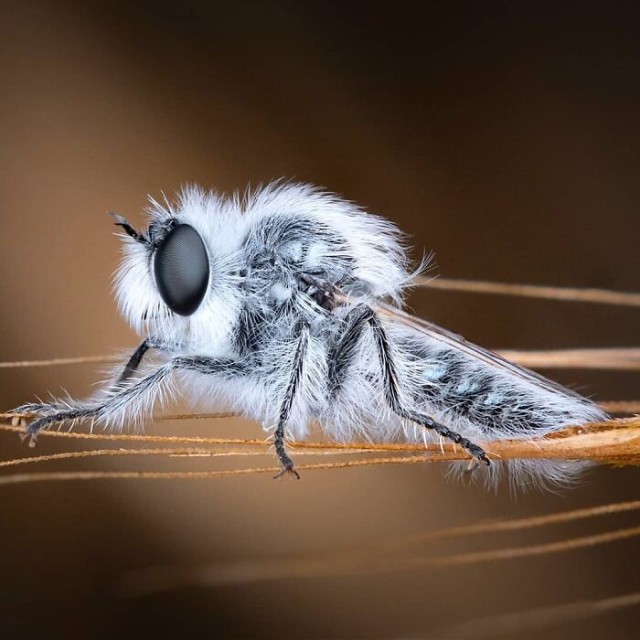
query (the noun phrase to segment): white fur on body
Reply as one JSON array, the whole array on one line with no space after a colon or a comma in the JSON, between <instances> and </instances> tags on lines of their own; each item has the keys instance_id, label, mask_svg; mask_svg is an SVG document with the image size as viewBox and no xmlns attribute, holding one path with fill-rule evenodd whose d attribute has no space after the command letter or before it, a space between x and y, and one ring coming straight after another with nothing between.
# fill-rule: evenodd
<instances>
[{"instance_id":1,"label":"white fur on body","mask_svg":"<svg viewBox=\"0 0 640 640\"><path fill-rule=\"evenodd\" d=\"M400 419L385 402L380 362L370 327L365 328L341 390L333 398L328 387L329 353L344 328L348 313L358 304L374 305L384 299L400 306L403 291L412 281L399 231L394 225L336 196L302 184L274 184L243 197L227 198L192 187L184 190L175 206L162 206L152 200L151 223L172 219L191 225L202 238L210 261L210 284L200 308L186 318L170 312L158 292L148 248L124 235L124 258L115 278L117 300L120 310L137 332L158 344L165 363L155 367L143 366L130 385L154 371L159 379L136 400L116 402L97 417L112 428L149 417L155 398L171 390L174 379L185 395L202 399L212 409L229 409L261 422L266 429L276 424L290 376L297 343L295 328L301 320L309 324L309 343L286 431L289 438L305 439L312 421L317 421L330 438L338 440L366 439L371 441L422 440L430 432ZM474 441L541 435L568 425L600 419L603 415L594 404L561 387L549 388L521 369L521 375L466 354L396 320L382 318L396 366L403 407L427 415ZM203 356L249 362L249 372L241 377L173 370L171 359L186 356ZM308 273L342 289L350 300L328 311L300 288L300 280ZM247 312L254 323L243 334L251 344L250 349L239 346L240 317ZM119 392L107 392L113 399Z\"/></svg>"}]
</instances>

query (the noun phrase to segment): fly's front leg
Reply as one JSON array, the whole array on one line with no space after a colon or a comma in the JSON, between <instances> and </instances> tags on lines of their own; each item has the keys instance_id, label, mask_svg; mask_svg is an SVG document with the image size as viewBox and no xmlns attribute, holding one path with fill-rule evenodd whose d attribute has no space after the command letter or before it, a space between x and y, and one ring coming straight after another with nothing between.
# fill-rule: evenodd
<instances>
[{"instance_id":1,"label":"fly's front leg","mask_svg":"<svg viewBox=\"0 0 640 640\"><path fill-rule=\"evenodd\" d=\"M399 416L416 423L427 429L435 431L438 435L451 440L465 449L477 460L486 465L491 464L483 448L426 415L408 408L404 406L394 357L386 331L376 313L369 307L363 304L355 307L346 318L346 327L330 354L329 371L329 383L330 393L334 396L338 393L342 386L349 367L354 360L358 343L367 325L372 329L380 363L385 399L390 408Z\"/></svg>"},{"instance_id":2,"label":"fly's front leg","mask_svg":"<svg viewBox=\"0 0 640 640\"><path fill-rule=\"evenodd\" d=\"M281 465L282 469L274 478L279 478L286 474L293 474L297 479L301 478L295 468L293 462L287 452L285 444L285 428L290 416L292 407L296 392L298 388L301 377L309 339L309 328L308 324L304 323L298 326L299 335L296 349L294 354L290 378L280 410L277 425L274 434L274 446Z\"/></svg>"},{"instance_id":3,"label":"fly's front leg","mask_svg":"<svg viewBox=\"0 0 640 640\"><path fill-rule=\"evenodd\" d=\"M55 401L48 403L28 403L16 409L16 413L28 416L34 413L37 417L27 425L25 436L29 438L30 446L34 446L38 434L43 430L57 423L68 421L73 422L85 419L98 420L108 425L121 425L128 419L139 420L146 411L150 409L156 396L171 373L172 365L168 364L160 367L152 373L140 379L136 383L124 388L117 388L103 393L103 397L83 404L75 404L71 402Z\"/></svg>"},{"instance_id":4,"label":"fly's front leg","mask_svg":"<svg viewBox=\"0 0 640 640\"><path fill-rule=\"evenodd\" d=\"M234 376L246 373L246 367L240 362L229 359L215 359L208 357L193 356L175 358L152 373L127 386L121 385L104 392L103 397L83 404L58 401L47 403L31 403L20 406L15 412L27 416L34 414L38 417L27 426L26 437L30 437L30 444L34 443L39 432L57 423L68 421L73 422L85 419L97 420L111 426L120 426L128 420L139 421L145 413L149 413L156 397L169 377L173 370L191 370L207 375ZM125 368L121 377L130 378L148 348L157 346L150 341L145 341L134 354Z\"/></svg>"},{"instance_id":5,"label":"fly's front leg","mask_svg":"<svg viewBox=\"0 0 640 640\"><path fill-rule=\"evenodd\" d=\"M25 415L19 421L25 423L28 415L41 415L30 423L24 437L30 437L30 445L34 446L36 437L39 431L57 422L62 422L68 420L72 421L86 418L95 417L94 412L98 409L94 402L85 406L75 405L69 402L55 400L47 403L28 403L16 409L16 413ZM146 338L133 353L108 393L115 395L122 389L135 373L147 351L151 348L161 348L160 344L152 338Z\"/></svg>"}]
</instances>

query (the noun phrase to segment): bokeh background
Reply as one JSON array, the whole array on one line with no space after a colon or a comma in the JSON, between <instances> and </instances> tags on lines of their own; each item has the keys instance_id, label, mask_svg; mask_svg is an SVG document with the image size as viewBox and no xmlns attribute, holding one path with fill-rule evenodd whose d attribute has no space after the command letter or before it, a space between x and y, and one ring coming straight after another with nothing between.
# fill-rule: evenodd
<instances>
[{"instance_id":1,"label":"bokeh background","mask_svg":"<svg viewBox=\"0 0 640 640\"><path fill-rule=\"evenodd\" d=\"M229 191L283 176L326 186L397 222L410 236L416 260L424 248L435 251L442 276L639 291L640 186L640 45L635 4L492 2L410 4L362 2L149 2L115 3L26 0L2 3L0 18L0 210L2 234L0 265L1 361L110 353L134 348L137 339L117 314L109 287L120 250L105 210L118 211L139 225L147 195L172 194L188 181ZM480 520L548 513L637 497L638 472L634 469L596 469L572 490L512 496L447 482L438 464L404 467L306 473L301 482L273 482L266 476L200 481L116 481L3 486L0 492L0 626L4 637L98 638L159 637L357 638L438 636L436 630L460 621L571 601L614 596L638 590L637 539L565 554L454 569L295 579L218 587L198 585L128 598L120 588L133 571L166 565L193 566L335 550ZM494 349L638 345L638 315L635 310L420 291L409 301L417 312ZM3 410L64 386L73 396L87 395L102 375L96 366L0 370L0 405ZM543 631L547 638L631 638L637 633L638 610L626 609L595 620L570 623ZM552 376L602 400L638 398L638 376L608 372L556 371ZM537 542L630 524L630 516L458 543L457 550ZM48 469L207 469L213 462L157 459L53 464ZM260 436L257 424L233 422L152 424L148 432ZM29 454L14 434L0 435L3 459ZM38 454L68 449L73 445L42 438ZM519 638L535 638L539 632L521 631Z\"/></svg>"}]
</instances>

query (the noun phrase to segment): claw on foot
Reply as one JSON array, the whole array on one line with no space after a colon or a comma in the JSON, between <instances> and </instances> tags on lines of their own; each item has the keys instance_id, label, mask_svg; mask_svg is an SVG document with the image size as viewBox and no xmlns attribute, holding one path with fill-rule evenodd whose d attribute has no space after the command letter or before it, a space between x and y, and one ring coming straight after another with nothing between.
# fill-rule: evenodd
<instances>
[{"instance_id":1,"label":"claw on foot","mask_svg":"<svg viewBox=\"0 0 640 640\"><path fill-rule=\"evenodd\" d=\"M481 455L475 458L474 459L488 467L488 466L492 465L490 460L484 452Z\"/></svg>"},{"instance_id":2,"label":"claw on foot","mask_svg":"<svg viewBox=\"0 0 640 640\"><path fill-rule=\"evenodd\" d=\"M482 464L488 467L491 463L490 459L484 454L474 456L470 458L468 466L466 472L468 473L472 473Z\"/></svg>"},{"instance_id":3,"label":"claw on foot","mask_svg":"<svg viewBox=\"0 0 640 640\"><path fill-rule=\"evenodd\" d=\"M299 480L300 476L294 467L292 463L284 465L281 471L274 476L274 479L279 479L285 476L290 477L290 478L294 477Z\"/></svg>"},{"instance_id":4,"label":"claw on foot","mask_svg":"<svg viewBox=\"0 0 640 640\"><path fill-rule=\"evenodd\" d=\"M18 435L23 443L26 440L29 447L32 448L36 446L37 437L41 430L43 419L39 418L34 420L30 420L23 415L18 415L13 418L12 423L15 426L20 426L21 430Z\"/></svg>"},{"instance_id":5,"label":"claw on foot","mask_svg":"<svg viewBox=\"0 0 640 640\"><path fill-rule=\"evenodd\" d=\"M28 446L33 449L36 445L37 435L38 434L33 432L27 427L23 432L19 434L21 441L23 442L28 439Z\"/></svg>"},{"instance_id":6,"label":"claw on foot","mask_svg":"<svg viewBox=\"0 0 640 640\"><path fill-rule=\"evenodd\" d=\"M466 447L467 451L473 456L470 462L470 471L476 466L481 463L486 466L490 466L491 462L485 452L483 448L479 446L472 443L468 443Z\"/></svg>"}]
</instances>

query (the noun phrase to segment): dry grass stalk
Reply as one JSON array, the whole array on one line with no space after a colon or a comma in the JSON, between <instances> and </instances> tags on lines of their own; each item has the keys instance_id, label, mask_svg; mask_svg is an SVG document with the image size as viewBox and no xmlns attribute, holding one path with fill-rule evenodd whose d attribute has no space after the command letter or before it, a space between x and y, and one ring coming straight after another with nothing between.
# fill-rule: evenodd
<instances>
[{"instance_id":1,"label":"dry grass stalk","mask_svg":"<svg viewBox=\"0 0 640 640\"><path fill-rule=\"evenodd\" d=\"M124 471L90 471L50 472L0 475L0 485L55 481L107 480L206 480L225 477L267 474L273 476L281 471L281 467L273 465L266 467L252 467L227 470L158 472ZM297 464L296 469L300 472L358 467L363 466L374 466L394 464L410 464L425 461L423 456L397 457L374 458L363 460L352 460L341 462Z\"/></svg>"},{"instance_id":2,"label":"dry grass stalk","mask_svg":"<svg viewBox=\"0 0 640 640\"><path fill-rule=\"evenodd\" d=\"M529 459L588 460L617 465L639 464L640 460L640 418L635 417L569 428L545 438L524 441L518 440L495 441L486 444L486 449L495 460ZM292 442L292 448L315 453L385 453L385 457L369 457L336 462L308 463L297 466L300 471L338 469L369 466L408 464L428 462L469 460L466 452L451 444L376 443ZM77 472L21 474L0 476L0 484L50 480L101 479L201 479L278 472L276 466L197 472ZM253 451L256 447L267 453L267 442L251 439L73 433L48 431L41 436L94 440L129 441L138 444L156 442L176 444L197 444L201 446L237 447L224 455L244 456L261 454ZM7 461L0 466L13 466L29 462L43 462L63 455L68 458L107 455L135 455L135 453L106 453L91 452L59 454ZM141 455L207 455L220 458L221 451L197 452L188 449L156 450L156 454L146 453L147 449L131 449ZM20 432L21 426L0 425L0 430Z\"/></svg>"},{"instance_id":3,"label":"dry grass stalk","mask_svg":"<svg viewBox=\"0 0 640 640\"><path fill-rule=\"evenodd\" d=\"M588 548L640 536L640 527L636 526L533 545L503 547L481 551L438 555L433 543L439 540L537 528L640 510L640 500L602 505L540 516L485 523L478 523L440 530L423 532L402 538L367 546L328 552L321 554L250 560L193 567L166 566L149 568L132 572L124 576L123 586L126 595L135 596L192 586L217 586L284 579L361 574L373 574L429 568L434 570L474 565L514 559L534 557ZM429 556L406 555L407 546L428 542Z\"/></svg>"},{"instance_id":4,"label":"dry grass stalk","mask_svg":"<svg viewBox=\"0 0 640 640\"><path fill-rule=\"evenodd\" d=\"M640 414L640 401L606 401L599 403L600 407L608 414Z\"/></svg>"},{"instance_id":5,"label":"dry grass stalk","mask_svg":"<svg viewBox=\"0 0 640 640\"><path fill-rule=\"evenodd\" d=\"M6 368L8 369L19 368L57 366L85 364L102 364L110 362L116 362L122 360L121 356L111 355L100 355L98 356L89 356L32 360L10 361L0 362L0 369Z\"/></svg>"},{"instance_id":6,"label":"dry grass stalk","mask_svg":"<svg viewBox=\"0 0 640 640\"><path fill-rule=\"evenodd\" d=\"M640 500L617 503L613 503L549 514L492 522L482 522L415 534L394 542L394 546L400 544L404 545L447 538L454 538L482 534L495 534L503 532L510 532L545 527L604 516L640 510Z\"/></svg>"},{"instance_id":7,"label":"dry grass stalk","mask_svg":"<svg viewBox=\"0 0 640 640\"><path fill-rule=\"evenodd\" d=\"M426 556L402 556L352 552L314 557L280 558L223 563L193 568L181 567L156 567L134 572L125 577L125 589L129 595L140 595L192 586L218 586L285 579L349 575L371 575L420 569L440 569L469 566L505 560L546 555L582 549L640 536L640 527L636 526L592 535L564 539L542 544L500 548L476 552Z\"/></svg>"},{"instance_id":8,"label":"dry grass stalk","mask_svg":"<svg viewBox=\"0 0 640 640\"><path fill-rule=\"evenodd\" d=\"M33 456L0 461L0 468L12 467L24 465L64 460L75 459L109 457L152 456L161 456L181 458L193 458L197 457L210 458L241 457L252 457L269 455L269 451L241 449L243 450L227 449L215 450L204 448L178 448L174 449L164 448L155 449L149 448L118 448L116 449L99 449L84 451L74 451L38 456ZM326 450L297 452L299 456L321 456L341 454L353 454L351 450L338 451Z\"/></svg>"},{"instance_id":9,"label":"dry grass stalk","mask_svg":"<svg viewBox=\"0 0 640 640\"><path fill-rule=\"evenodd\" d=\"M529 350L497 350L496 353L515 363L529 368L552 369L587 369L640 371L640 348L595 348L589 349ZM92 364L98 363L103 364L121 361L123 357L110 355L68 358L56 358L45 360L32 360L0 362L0 368L18 368Z\"/></svg>"},{"instance_id":10,"label":"dry grass stalk","mask_svg":"<svg viewBox=\"0 0 640 640\"><path fill-rule=\"evenodd\" d=\"M574 288L504 283L460 279L434 278L419 276L415 281L416 286L425 288L483 294L503 295L520 297L611 305L620 306L640 307L640 294L632 292L621 292L608 290L588 288Z\"/></svg>"},{"instance_id":11,"label":"dry grass stalk","mask_svg":"<svg viewBox=\"0 0 640 640\"><path fill-rule=\"evenodd\" d=\"M472 640L487 638L492 639L503 635L520 634L524 631L547 628L555 625L594 617L628 607L640 605L640 592L620 596L596 600L573 602L484 618L476 619L430 633L423 637L435 637L441 639ZM412 634L412 638L417 639L424 636L420 634Z\"/></svg>"},{"instance_id":12,"label":"dry grass stalk","mask_svg":"<svg viewBox=\"0 0 640 640\"><path fill-rule=\"evenodd\" d=\"M522 366L530 368L547 369L557 368L564 369L588 369L609 370L640 371L640 348L599 348L595 349L574 349L529 351L515 350L502 350L498 352L503 357Z\"/></svg>"}]
</instances>

